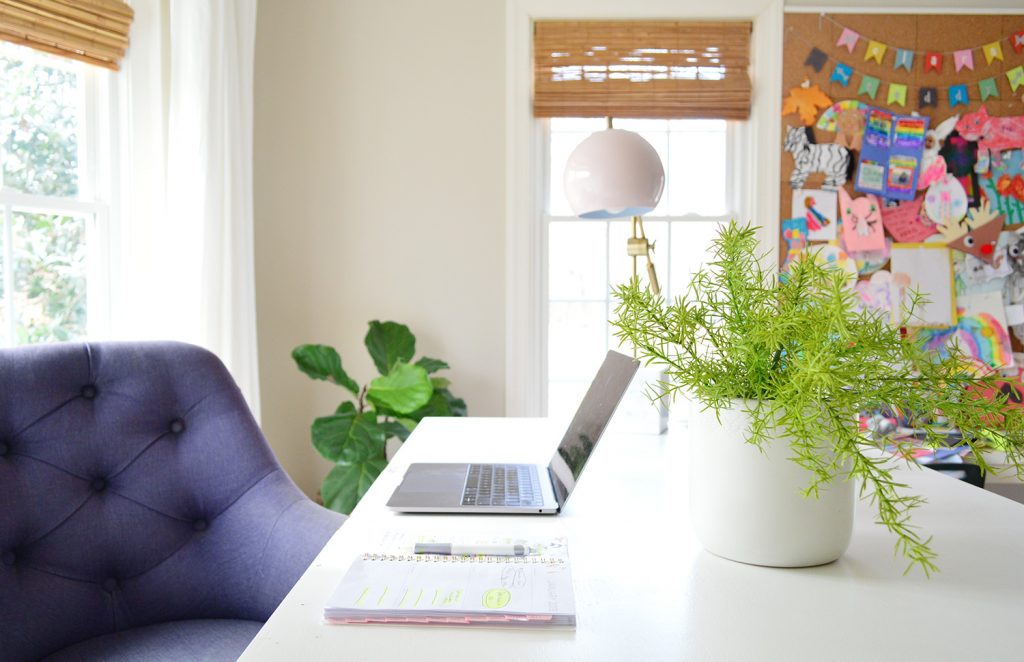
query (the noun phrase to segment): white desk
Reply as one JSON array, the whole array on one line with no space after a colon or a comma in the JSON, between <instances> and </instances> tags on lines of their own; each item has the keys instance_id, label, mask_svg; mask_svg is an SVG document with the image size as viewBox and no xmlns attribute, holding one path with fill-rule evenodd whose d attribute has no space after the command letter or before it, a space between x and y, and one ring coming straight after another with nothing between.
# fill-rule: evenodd
<instances>
[{"instance_id":1,"label":"white desk","mask_svg":"<svg viewBox=\"0 0 1024 662\"><path fill-rule=\"evenodd\" d=\"M903 577L903 562L893 558L893 539L873 521L872 507L859 503L852 544L842 559L825 567L790 570L746 566L704 553L691 533L688 521L686 449L683 437L608 435L603 439L565 510L559 516L434 516L393 514L383 506L411 461L548 461L560 433L548 421L535 419L427 419L419 427L247 649L242 660L405 660L449 662L491 660L786 660L1021 660L1020 628L1024 620L1024 506L925 469L902 474L910 487L930 500L914 514L916 523L932 534L942 572L927 581L918 571ZM371 625L333 626L320 624L321 607L357 554L373 549L385 530L438 533L477 531L534 537L565 535L569 540L578 622L576 631L507 631Z\"/></svg>"}]
</instances>

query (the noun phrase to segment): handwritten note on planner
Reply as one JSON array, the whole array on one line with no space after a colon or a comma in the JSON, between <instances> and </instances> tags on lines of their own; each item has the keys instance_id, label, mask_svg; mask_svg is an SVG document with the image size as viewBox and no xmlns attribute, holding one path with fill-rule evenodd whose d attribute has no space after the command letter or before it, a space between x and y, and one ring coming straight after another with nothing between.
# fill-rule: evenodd
<instances>
[{"instance_id":1,"label":"handwritten note on planner","mask_svg":"<svg viewBox=\"0 0 1024 662\"><path fill-rule=\"evenodd\" d=\"M555 539L534 546L537 553L521 557L482 556L458 556L381 552L363 554L354 562L324 608L324 622L335 624L369 624L374 623L436 625L524 627L575 626L575 607L565 539Z\"/></svg>"}]
</instances>

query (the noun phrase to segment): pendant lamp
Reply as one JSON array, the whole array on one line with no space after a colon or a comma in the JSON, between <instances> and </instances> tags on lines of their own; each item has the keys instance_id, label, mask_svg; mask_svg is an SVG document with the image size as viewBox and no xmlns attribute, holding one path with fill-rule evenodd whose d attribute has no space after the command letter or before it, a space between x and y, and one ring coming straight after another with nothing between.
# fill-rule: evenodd
<instances>
[{"instance_id":1,"label":"pendant lamp","mask_svg":"<svg viewBox=\"0 0 1024 662\"><path fill-rule=\"evenodd\" d=\"M633 258L634 276L637 270L636 257L646 256L651 290L657 294L660 290L650 253L654 250L654 244L647 240L643 230L642 216L656 208L664 189L665 179L664 169L656 150L642 137L634 132L612 128L609 119L609 128L591 135L579 144L569 157L564 173L564 188L573 214L586 219L633 218L633 237L627 242L627 254Z\"/></svg>"}]
</instances>

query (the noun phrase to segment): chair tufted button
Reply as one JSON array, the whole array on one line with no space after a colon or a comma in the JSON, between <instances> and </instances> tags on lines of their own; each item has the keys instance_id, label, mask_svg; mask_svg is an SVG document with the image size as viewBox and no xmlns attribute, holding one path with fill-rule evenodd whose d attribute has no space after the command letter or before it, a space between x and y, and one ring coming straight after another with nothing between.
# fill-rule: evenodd
<instances>
[{"instance_id":1,"label":"chair tufted button","mask_svg":"<svg viewBox=\"0 0 1024 662\"><path fill-rule=\"evenodd\" d=\"M103 581L102 586L103 590L109 593L113 593L118 587L118 583L116 579L108 578Z\"/></svg>"},{"instance_id":2,"label":"chair tufted button","mask_svg":"<svg viewBox=\"0 0 1024 662\"><path fill-rule=\"evenodd\" d=\"M94 399L98 393L98 391L95 385L90 384L82 387L80 392L82 397L88 400Z\"/></svg>"},{"instance_id":3,"label":"chair tufted button","mask_svg":"<svg viewBox=\"0 0 1024 662\"><path fill-rule=\"evenodd\" d=\"M8 550L0 554L0 561L5 565L9 566L13 566L17 560L14 551Z\"/></svg>"},{"instance_id":4,"label":"chair tufted button","mask_svg":"<svg viewBox=\"0 0 1024 662\"><path fill-rule=\"evenodd\" d=\"M204 531L208 528L208 524L207 520L203 519L198 519L193 522L193 529L198 532Z\"/></svg>"},{"instance_id":5,"label":"chair tufted button","mask_svg":"<svg viewBox=\"0 0 1024 662\"><path fill-rule=\"evenodd\" d=\"M178 418L171 421L169 425L170 432L174 434L179 434L185 430L185 424L183 420Z\"/></svg>"},{"instance_id":6,"label":"chair tufted button","mask_svg":"<svg viewBox=\"0 0 1024 662\"><path fill-rule=\"evenodd\" d=\"M0 457L7 456L10 451L10 447L8 443L4 441L0 440Z\"/></svg>"},{"instance_id":7,"label":"chair tufted button","mask_svg":"<svg viewBox=\"0 0 1024 662\"><path fill-rule=\"evenodd\" d=\"M107 486L107 481L103 478L96 478L91 481L90 485L91 489L95 492L101 492L105 490Z\"/></svg>"}]
</instances>

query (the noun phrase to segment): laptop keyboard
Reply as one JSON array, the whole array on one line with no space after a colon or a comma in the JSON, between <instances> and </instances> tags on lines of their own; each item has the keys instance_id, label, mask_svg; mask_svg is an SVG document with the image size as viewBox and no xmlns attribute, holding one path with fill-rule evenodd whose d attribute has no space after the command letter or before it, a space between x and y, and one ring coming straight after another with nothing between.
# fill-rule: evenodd
<instances>
[{"instance_id":1,"label":"laptop keyboard","mask_svg":"<svg viewBox=\"0 0 1024 662\"><path fill-rule=\"evenodd\" d=\"M462 500L462 505L479 506L511 506L540 507L543 503L536 465L478 464L471 464Z\"/></svg>"}]
</instances>

